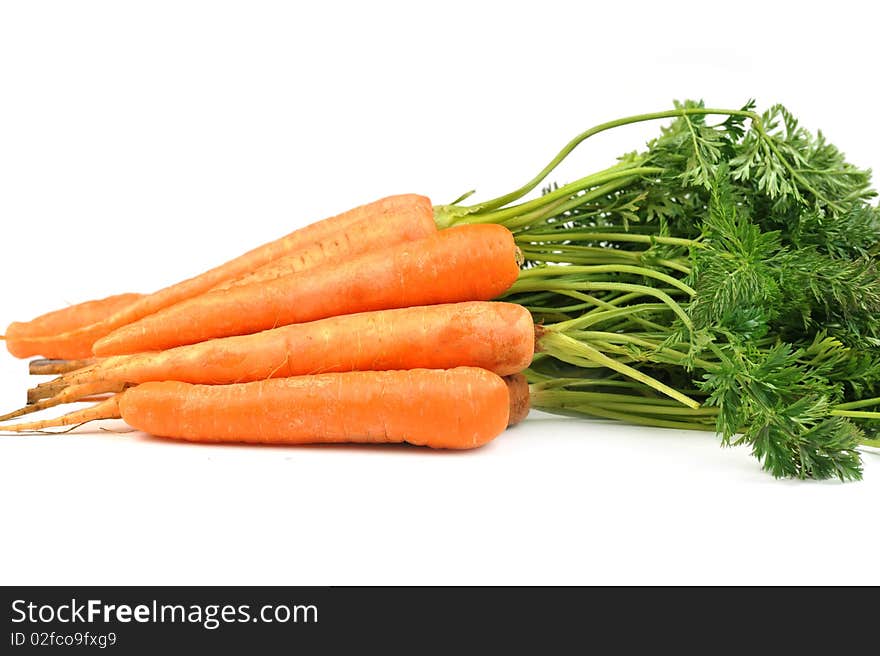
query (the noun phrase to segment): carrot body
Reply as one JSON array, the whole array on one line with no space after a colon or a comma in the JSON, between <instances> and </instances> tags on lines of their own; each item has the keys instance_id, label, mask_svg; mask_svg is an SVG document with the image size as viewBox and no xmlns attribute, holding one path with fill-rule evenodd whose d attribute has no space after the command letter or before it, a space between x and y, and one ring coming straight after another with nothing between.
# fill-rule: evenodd
<instances>
[{"instance_id":1,"label":"carrot body","mask_svg":"<svg viewBox=\"0 0 880 656\"><path fill-rule=\"evenodd\" d=\"M466 449L481 446L503 432L508 423L510 399L506 383L497 375L479 368L461 367L449 370L418 369L399 371L331 373L229 385L194 385L178 382L151 382L129 389L91 408L56 419L2 427L0 431L34 430L120 416L132 427L157 436L200 442L235 442L285 444L362 442L367 443L407 443L437 448Z\"/></svg>"},{"instance_id":2,"label":"carrot body","mask_svg":"<svg viewBox=\"0 0 880 656\"><path fill-rule=\"evenodd\" d=\"M48 358L79 358L91 355L94 342L117 329L168 307L204 293L223 282L244 276L275 259L301 254L302 266L314 266L326 259L325 254L335 259L342 256L347 247L357 247L365 230L382 233L381 241L386 244L421 238L436 231L431 203L426 197L410 194L390 197L317 222L297 230L278 240L266 244L195 277L147 295L103 320L62 334L54 338L35 338L29 355L40 354ZM53 348L55 339L63 339L67 351L61 352ZM345 236L347 231L353 231L354 238L349 239ZM383 227L389 223L389 231Z\"/></svg>"},{"instance_id":3,"label":"carrot body","mask_svg":"<svg viewBox=\"0 0 880 656\"><path fill-rule=\"evenodd\" d=\"M463 449L481 446L500 434L507 426L509 398L506 383L495 374L477 368L458 368L444 371L420 369L404 371L334 373L302 377L275 379L227 386L197 386L176 382L152 382L133 388L122 395L119 405L123 419L132 427L158 436L205 442L241 442L287 444L358 442L373 443L406 443L442 448Z\"/></svg>"},{"instance_id":4,"label":"carrot body","mask_svg":"<svg viewBox=\"0 0 880 656\"><path fill-rule=\"evenodd\" d=\"M441 231L430 237L359 256L333 267L318 267L271 281L212 292L176 305L118 330L97 342L94 347L95 355L104 356L164 349L214 338L253 333L279 326L316 320L321 318L366 311L494 298L510 287L518 276L517 250L510 232L499 224L461 226Z\"/></svg>"},{"instance_id":5,"label":"carrot body","mask_svg":"<svg viewBox=\"0 0 880 656\"><path fill-rule=\"evenodd\" d=\"M65 333L102 321L138 301L144 295L132 293L109 296L103 299L87 301L41 315L28 322L14 322L9 325L5 335L7 348L14 357L24 358L39 354L44 350L50 350L55 358L70 359L87 358L91 356L91 348L83 349L75 342L63 337Z\"/></svg>"},{"instance_id":6,"label":"carrot body","mask_svg":"<svg viewBox=\"0 0 880 656\"><path fill-rule=\"evenodd\" d=\"M275 279L320 265L332 265L354 256L385 248L392 245L426 237L436 232L432 210L425 198L423 203L418 206L417 221L408 213L390 213L381 217L381 229L371 220L362 220L350 225L347 229L326 239L287 255L273 259L257 269L239 277L224 281L211 289L226 289Z\"/></svg>"},{"instance_id":7,"label":"carrot body","mask_svg":"<svg viewBox=\"0 0 880 656\"><path fill-rule=\"evenodd\" d=\"M108 385L168 380L207 384L223 384L328 372L425 368L448 369L459 366L481 367L503 376L521 371L530 364L534 353L535 331L530 313L522 306L510 303L473 301L459 303L411 307L332 317L307 323L290 325L254 334L216 339L162 351L110 357L80 371L70 373L60 380L66 385L88 384L101 381Z\"/></svg>"}]
</instances>

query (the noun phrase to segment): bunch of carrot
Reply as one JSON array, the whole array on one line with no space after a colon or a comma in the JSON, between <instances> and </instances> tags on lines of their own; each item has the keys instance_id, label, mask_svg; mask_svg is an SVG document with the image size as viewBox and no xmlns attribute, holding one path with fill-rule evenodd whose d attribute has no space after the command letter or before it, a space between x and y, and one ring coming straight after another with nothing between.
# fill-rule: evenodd
<instances>
[{"instance_id":1,"label":"bunch of carrot","mask_svg":"<svg viewBox=\"0 0 880 656\"><path fill-rule=\"evenodd\" d=\"M551 412L671 428L715 429L727 445L737 431L775 476L859 478L861 472L856 446L878 446L853 421L876 422L880 363L876 350L878 217L867 173L854 168L822 137L812 138L780 107L758 116L750 103L740 109L713 109L688 101L673 109L603 122L572 139L531 181L497 198L464 206L468 194L444 206L412 193L383 199L304 227L200 275L150 294L124 294L82 304L9 326L4 339L13 356L48 358L30 363L32 373L58 375L28 391L27 406L0 417L0 430L26 432L114 417L155 435L199 441L302 442L403 442L447 448L469 448L486 443L533 408ZM523 201L583 140L623 125L674 118L644 152L629 152L611 166ZM55 419L7 424L23 415L80 400L95 404ZM805 295L787 277L811 281Z\"/></svg>"},{"instance_id":2,"label":"bunch of carrot","mask_svg":"<svg viewBox=\"0 0 880 656\"><path fill-rule=\"evenodd\" d=\"M520 373L532 360L536 336L530 313L520 305L490 301L507 291L519 277L519 256L511 231L500 225L466 225L438 230L430 201L421 195L403 195L383 199L310 225L197 276L151 294L123 294L58 310L24 323L12 323L4 336L9 352L19 357L39 355L49 359L32 361L31 372L60 374L28 392L28 406L0 417L4 421L64 403L96 399L93 405L57 418L2 426L5 431L30 431L120 417L133 427L159 436L197 441L292 443L321 442L402 442L444 448L472 448L486 443L528 412L528 387Z\"/></svg>"},{"instance_id":3,"label":"bunch of carrot","mask_svg":"<svg viewBox=\"0 0 880 656\"><path fill-rule=\"evenodd\" d=\"M123 294L66 308L8 328L4 337L9 351L17 357L44 356L31 364L31 373L59 376L28 391L28 405L0 417L0 423L71 401L98 401L92 406L55 419L0 425L4 431L40 430L119 416L136 428L159 435L202 441L242 440L260 442L395 441L464 448L483 444L529 411L530 389L521 373L531 364L535 350L565 362L609 368L687 405L691 400L631 366L600 352L581 338L582 324L567 322L540 327L525 306L497 301L520 277L522 236L534 228L557 226L560 214L659 171L630 158L529 201L523 201L583 140L619 125L677 116L677 110L604 123L575 137L532 180L502 196L469 206L461 204L470 193L447 205L433 206L427 197L410 194L389 197L314 223L194 277L150 294ZM650 267L626 265L626 275L659 279L676 287L681 283ZM660 302L677 307L664 290L651 292ZM589 290L622 288L599 281L590 281ZM597 267L596 275L620 274L617 267Z\"/></svg>"}]
</instances>

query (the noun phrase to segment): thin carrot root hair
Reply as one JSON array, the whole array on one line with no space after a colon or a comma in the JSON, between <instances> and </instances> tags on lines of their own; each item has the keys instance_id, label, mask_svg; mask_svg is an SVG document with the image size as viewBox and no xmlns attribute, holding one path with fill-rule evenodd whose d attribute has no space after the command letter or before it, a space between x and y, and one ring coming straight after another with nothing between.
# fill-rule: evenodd
<instances>
[{"instance_id":1,"label":"thin carrot root hair","mask_svg":"<svg viewBox=\"0 0 880 656\"><path fill-rule=\"evenodd\" d=\"M0 432L12 433L37 432L52 428L70 427L75 428L89 422L106 419L121 419L119 404L119 393L90 407L51 419L0 426Z\"/></svg>"},{"instance_id":2,"label":"thin carrot root hair","mask_svg":"<svg viewBox=\"0 0 880 656\"><path fill-rule=\"evenodd\" d=\"M54 396L46 399L42 399L36 402L0 416L0 422L7 421L66 403L75 402L89 396L114 392L118 393L124 390L127 385L118 383L111 386L101 382L69 386Z\"/></svg>"},{"instance_id":3,"label":"thin carrot root hair","mask_svg":"<svg viewBox=\"0 0 880 656\"><path fill-rule=\"evenodd\" d=\"M81 360L85 366L67 371L52 379L38 384L27 391L27 403L31 404L55 396L73 385L85 383L95 383L105 379L92 373L101 370L102 365L107 364L108 358L94 358L86 360Z\"/></svg>"}]
</instances>

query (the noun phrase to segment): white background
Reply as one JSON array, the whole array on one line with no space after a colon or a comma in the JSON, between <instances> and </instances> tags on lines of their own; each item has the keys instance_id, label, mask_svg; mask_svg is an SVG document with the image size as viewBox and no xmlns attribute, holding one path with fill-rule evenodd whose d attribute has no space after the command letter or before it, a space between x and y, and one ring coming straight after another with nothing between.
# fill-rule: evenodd
<instances>
[{"instance_id":1,"label":"white background","mask_svg":"<svg viewBox=\"0 0 880 656\"><path fill-rule=\"evenodd\" d=\"M5 2L0 5L0 222L2 235L0 323L26 318L66 304L122 291L150 291L187 277L307 222L392 193L419 192L441 204L476 186L482 198L501 194L531 177L572 135L609 118L667 108L675 98L701 97L714 106L785 102L810 129L822 128L859 166L879 165L877 11L868 3L799 3L780 10L769 2L484 3L472 1L438 3L102 2ZM535 416L476 453L444 454L409 448L262 448L185 446L130 433L0 438L0 582L8 584L321 584L880 583L880 570L871 564L879 535L880 455L866 454L864 483L775 482L743 449L720 449L714 436ZM660 126L644 125L597 137L553 178L563 183L609 164L614 155L640 147ZM28 382L25 362L0 358L0 407L18 407Z\"/></svg>"}]
</instances>

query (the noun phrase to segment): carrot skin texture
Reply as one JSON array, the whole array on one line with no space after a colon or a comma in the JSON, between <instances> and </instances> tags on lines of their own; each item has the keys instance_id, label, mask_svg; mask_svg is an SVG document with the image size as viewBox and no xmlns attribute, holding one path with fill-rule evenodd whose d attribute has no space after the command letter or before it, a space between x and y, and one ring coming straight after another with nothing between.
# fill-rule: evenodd
<instances>
[{"instance_id":1,"label":"carrot skin texture","mask_svg":"<svg viewBox=\"0 0 880 656\"><path fill-rule=\"evenodd\" d=\"M530 409L530 391L528 382L524 375L520 373L502 376L507 385L510 398L510 413L507 427L511 427L521 422L528 416Z\"/></svg>"},{"instance_id":2,"label":"carrot skin texture","mask_svg":"<svg viewBox=\"0 0 880 656\"><path fill-rule=\"evenodd\" d=\"M244 276L273 260L304 250L311 251L308 260L312 265L319 261L318 255L323 248L338 250L342 233L353 225L362 222L379 227L387 217L402 214L411 219L416 232L429 234L436 230L433 215L433 208L428 198L413 194L406 194L382 199L306 226L272 242L263 245L206 272L148 295L100 321L59 335L56 339L64 339L64 352L53 351L50 338L34 338L28 354L49 357L81 358L90 356L95 342L119 328L171 306L202 294L227 281Z\"/></svg>"},{"instance_id":3,"label":"carrot skin texture","mask_svg":"<svg viewBox=\"0 0 880 656\"><path fill-rule=\"evenodd\" d=\"M468 449L483 445L504 431L508 421L509 401L507 386L500 377L482 369L465 367L455 369L336 373L276 379L232 385L205 386L176 382L150 382L127 390L118 400L122 418L132 427L157 436L200 442L234 442L280 444L334 443L403 443L447 449Z\"/></svg>"},{"instance_id":4,"label":"carrot skin texture","mask_svg":"<svg viewBox=\"0 0 880 656\"><path fill-rule=\"evenodd\" d=\"M481 367L503 376L521 371L531 363L534 350L534 325L530 314L523 306L501 302L464 302L460 303L405 308L333 317L307 323L291 325L254 334L217 339L162 351L110 357L96 365L61 378L68 385L102 381L108 385L168 380L201 384L224 384L329 372L425 368L448 369L460 366Z\"/></svg>"},{"instance_id":5,"label":"carrot skin texture","mask_svg":"<svg viewBox=\"0 0 880 656\"><path fill-rule=\"evenodd\" d=\"M97 321L118 311L144 296L133 292L108 296L102 299L91 300L69 306L45 313L27 322L15 322L11 325L15 326L13 332L22 337L45 336L50 336Z\"/></svg>"},{"instance_id":6,"label":"carrot skin texture","mask_svg":"<svg viewBox=\"0 0 880 656\"><path fill-rule=\"evenodd\" d=\"M179 304L121 328L96 343L93 350L97 356L106 356L165 349L215 338L254 333L280 326L311 321L332 316L377 310L474 300L490 300L508 289L518 277L517 250L510 232L500 224L464 225L444 230L428 238L398 245L350 259L338 266L314 268L272 281L212 292Z\"/></svg>"},{"instance_id":7,"label":"carrot skin texture","mask_svg":"<svg viewBox=\"0 0 880 656\"><path fill-rule=\"evenodd\" d=\"M105 319L138 301L144 295L132 293L109 296L103 299L88 301L43 314L28 322L14 322L9 325L6 332L6 345L9 352L15 357L24 358L42 354L47 358L62 359L83 359L91 356L91 346L85 348L76 340L65 339L64 335L69 332Z\"/></svg>"},{"instance_id":8,"label":"carrot skin texture","mask_svg":"<svg viewBox=\"0 0 880 656\"><path fill-rule=\"evenodd\" d=\"M33 360L29 362L28 372L32 375L55 375L69 373L85 367L90 366L96 362L94 358L76 360L68 359L43 359Z\"/></svg>"},{"instance_id":9,"label":"carrot skin texture","mask_svg":"<svg viewBox=\"0 0 880 656\"><path fill-rule=\"evenodd\" d=\"M436 232L436 226L433 220L432 209L425 198L414 221L411 213L401 212L388 213L381 219L381 229L377 229L376 221L360 221L353 224L330 240L325 240L286 256L275 259L245 275L219 284L210 290L225 289L272 280L320 265L333 265L352 257L397 244L427 237Z\"/></svg>"}]
</instances>

